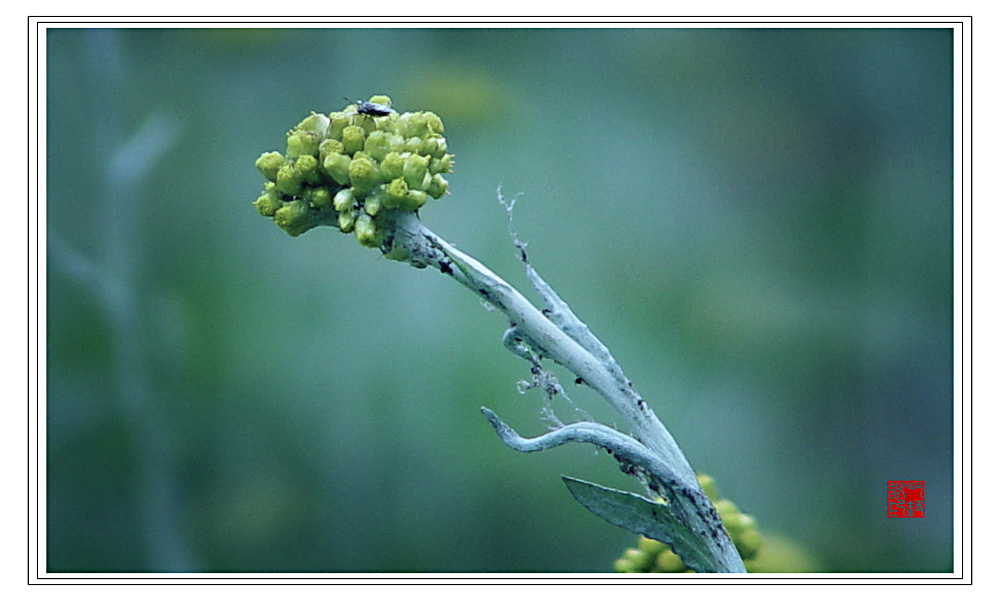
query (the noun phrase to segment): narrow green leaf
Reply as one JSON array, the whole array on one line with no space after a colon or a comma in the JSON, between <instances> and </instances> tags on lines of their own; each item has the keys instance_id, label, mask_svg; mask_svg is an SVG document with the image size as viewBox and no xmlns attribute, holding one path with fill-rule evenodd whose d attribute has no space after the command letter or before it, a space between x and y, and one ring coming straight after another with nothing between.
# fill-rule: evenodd
<instances>
[{"instance_id":1,"label":"narrow green leaf","mask_svg":"<svg viewBox=\"0 0 1000 601\"><path fill-rule=\"evenodd\" d=\"M668 544L688 567L698 572L719 572L719 567L715 565L711 550L705 547L704 540L677 519L666 504L653 502L633 493L609 488L563 475L564 481L574 498L592 512L612 524L630 531Z\"/></svg>"}]
</instances>

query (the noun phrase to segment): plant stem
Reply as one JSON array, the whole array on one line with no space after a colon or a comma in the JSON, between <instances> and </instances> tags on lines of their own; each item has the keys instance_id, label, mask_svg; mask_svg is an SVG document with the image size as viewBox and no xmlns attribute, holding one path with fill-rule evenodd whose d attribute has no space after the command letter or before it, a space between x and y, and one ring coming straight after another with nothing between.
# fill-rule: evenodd
<instances>
[{"instance_id":1,"label":"plant stem","mask_svg":"<svg viewBox=\"0 0 1000 601\"><path fill-rule=\"evenodd\" d=\"M743 563L710 502L698 485L695 473L674 439L646 402L635 390L605 347L528 264L521 244L515 239L532 282L547 304L546 311L539 310L516 289L478 261L457 249L425 226L413 212L385 216L387 236L382 251L416 267L434 267L455 280L504 313L511 323L504 340L514 338L523 341L538 357L550 359L568 369L601 395L623 416L636 444L624 444L621 438L633 439L609 428L590 430L587 438L563 437L562 442L589 442L606 448L621 462L623 468L640 477L653 492L665 498L679 519L704 539L714 556L714 572L746 572ZM537 450L545 445L532 444L512 431L489 412L491 424L508 446L523 451Z\"/></svg>"}]
</instances>

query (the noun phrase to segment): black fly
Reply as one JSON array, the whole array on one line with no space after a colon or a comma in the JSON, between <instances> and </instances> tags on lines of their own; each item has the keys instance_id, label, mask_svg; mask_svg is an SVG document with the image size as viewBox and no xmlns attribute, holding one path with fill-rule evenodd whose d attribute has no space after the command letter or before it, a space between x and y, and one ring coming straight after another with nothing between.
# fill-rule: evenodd
<instances>
[{"instance_id":1,"label":"black fly","mask_svg":"<svg viewBox=\"0 0 1000 601\"><path fill-rule=\"evenodd\" d=\"M389 107L381 104L365 101L358 100L353 102L357 107L358 114L360 114L372 117L382 117L390 115L392 111Z\"/></svg>"},{"instance_id":2,"label":"black fly","mask_svg":"<svg viewBox=\"0 0 1000 601\"><path fill-rule=\"evenodd\" d=\"M356 101L358 108L358 113L375 117L387 116L391 113L391 109L387 106L376 103L368 102Z\"/></svg>"}]
</instances>

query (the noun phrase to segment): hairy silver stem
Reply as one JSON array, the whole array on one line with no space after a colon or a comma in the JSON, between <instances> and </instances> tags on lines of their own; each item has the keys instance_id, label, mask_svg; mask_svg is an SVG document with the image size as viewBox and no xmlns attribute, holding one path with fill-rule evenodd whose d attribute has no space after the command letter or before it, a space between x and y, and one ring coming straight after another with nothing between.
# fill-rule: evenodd
<instances>
[{"instance_id":1,"label":"hairy silver stem","mask_svg":"<svg viewBox=\"0 0 1000 601\"><path fill-rule=\"evenodd\" d=\"M697 486L695 474L676 442L649 406L621 374L621 370L605 348L602 356L590 351L526 299L520 292L475 259L463 253L424 226L412 212L398 217L392 244L394 249L405 249L408 261L417 266L432 266L442 271L507 315L512 326L543 357L548 358L568 369L599 393L624 417L628 428L636 438L674 467L678 478L690 486ZM561 300L562 315L573 315Z\"/></svg>"},{"instance_id":2,"label":"hairy silver stem","mask_svg":"<svg viewBox=\"0 0 1000 601\"><path fill-rule=\"evenodd\" d=\"M666 498L674 509L707 539L711 537L717 554L716 571L741 572L745 571L734 546L722 528L717 515L697 483L696 475L675 440L643 398L637 393L607 349L590 331L527 262L522 244L514 237L530 280L547 305L546 311L539 310L516 289L478 261L462 252L427 228L413 212L384 216L383 225L387 232L382 249L387 255L418 267L432 267L451 277L507 316L510 326L504 338L509 349L515 336L541 358L547 358L565 367L609 402L624 419L631 437L599 424L572 424L558 429L539 439L522 439L489 411L483 411L503 441L516 450L531 451L550 443L589 442L609 449L625 467L632 466L653 492Z\"/></svg>"}]
</instances>

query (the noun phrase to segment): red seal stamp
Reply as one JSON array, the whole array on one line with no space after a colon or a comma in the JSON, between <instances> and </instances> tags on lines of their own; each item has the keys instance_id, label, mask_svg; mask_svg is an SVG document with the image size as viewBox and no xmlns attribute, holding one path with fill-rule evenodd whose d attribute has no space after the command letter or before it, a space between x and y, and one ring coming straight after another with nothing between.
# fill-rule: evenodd
<instances>
[{"instance_id":1,"label":"red seal stamp","mask_svg":"<svg viewBox=\"0 0 1000 601\"><path fill-rule=\"evenodd\" d=\"M888 513L888 518L907 518L924 517L924 481L888 481L887 493Z\"/></svg>"}]
</instances>

